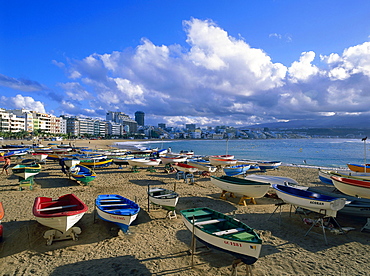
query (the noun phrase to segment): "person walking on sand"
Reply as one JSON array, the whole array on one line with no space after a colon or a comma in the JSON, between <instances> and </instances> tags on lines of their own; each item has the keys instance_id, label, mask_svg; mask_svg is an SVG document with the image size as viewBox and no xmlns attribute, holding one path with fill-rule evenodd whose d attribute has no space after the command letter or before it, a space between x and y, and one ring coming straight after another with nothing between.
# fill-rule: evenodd
<instances>
[{"instance_id":1,"label":"person walking on sand","mask_svg":"<svg viewBox=\"0 0 370 276\"><path fill-rule=\"evenodd\" d=\"M9 166L10 168L11 161L9 157L4 157L4 160L5 162L3 166L2 172L0 174L3 174L4 170L6 173L6 175L9 175L8 170Z\"/></svg>"}]
</instances>

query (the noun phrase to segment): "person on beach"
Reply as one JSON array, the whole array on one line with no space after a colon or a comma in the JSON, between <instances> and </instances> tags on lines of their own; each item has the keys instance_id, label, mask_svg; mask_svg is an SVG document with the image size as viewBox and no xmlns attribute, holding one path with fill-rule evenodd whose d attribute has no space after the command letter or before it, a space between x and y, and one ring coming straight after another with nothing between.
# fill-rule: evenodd
<instances>
[{"instance_id":1,"label":"person on beach","mask_svg":"<svg viewBox=\"0 0 370 276\"><path fill-rule=\"evenodd\" d=\"M2 172L0 174L3 174L4 170L6 173L6 175L9 175L8 170L9 166L10 168L11 161L9 157L4 157L4 160L5 162L3 166Z\"/></svg>"}]
</instances>

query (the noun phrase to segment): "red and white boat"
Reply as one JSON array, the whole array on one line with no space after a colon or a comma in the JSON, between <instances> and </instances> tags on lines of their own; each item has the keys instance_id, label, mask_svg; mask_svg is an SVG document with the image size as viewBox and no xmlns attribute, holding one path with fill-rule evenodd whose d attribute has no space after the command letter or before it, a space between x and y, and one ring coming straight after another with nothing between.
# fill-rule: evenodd
<instances>
[{"instance_id":1,"label":"red and white boat","mask_svg":"<svg viewBox=\"0 0 370 276\"><path fill-rule=\"evenodd\" d=\"M32 155L33 159L39 162L43 162L47 159L48 155L48 153L32 153Z\"/></svg>"},{"instance_id":2,"label":"red and white boat","mask_svg":"<svg viewBox=\"0 0 370 276\"><path fill-rule=\"evenodd\" d=\"M343 177L332 175L331 178L335 187L340 191L345 194L352 196L370 199L370 180L363 179L356 177L346 176L348 177Z\"/></svg>"},{"instance_id":3,"label":"red and white boat","mask_svg":"<svg viewBox=\"0 0 370 276\"><path fill-rule=\"evenodd\" d=\"M174 157L167 156L164 156L160 157L160 158L162 162L162 164L177 163L184 162L188 159L187 158L186 156L172 156Z\"/></svg>"},{"instance_id":4,"label":"red and white boat","mask_svg":"<svg viewBox=\"0 0 370 276\"><path fill-rule=\"evenodd\" d=\"M87 212L88 208L86 204L73 194L67 194L55 199L48 197L36 197L33 206L33 214L39 223L54 229L45 232L44 237L48 240L47 244L50 245L53 240L72 239L77 240L77 235L81 233L81 229L78 227L73 227L82 217Z\"/></svg>"},{"instance_id":5,"label":"red and white boat","mask_svg":"<svg viewBox=\"0 0 370 276\"><path fill-rule=\"evenodd\" d=\"M192 173L199 171L197 170L199 169L195 167L188 164L182 163L176 163L172 165L173 167L179 171L187 172Z\"/></svg>"},{"instance_id":6,"label":"red and white boat","mask_svg":"<svg viewBox=\"0 0 370 276\"><path fill-rule=\"evenodd\" d=\"M210 161L211 165L216 166L222 166L220 167L227 166L232 166L237 164L237 160L233 159L216 158L210 158Z\"/></svg>"},{"instance_id":7,"label":"red and white boat","mask_svg":"<svg viewBox=\"0 0 370 276\"><path fill-rule=\"evenodd\" d=\"M235 157L234 155L230 155L226 154L228 155L217 155L209 156L208 158L209 160L214 159L234 159Z\"/></svg>"},{"instance_id":8,"label":"red and white boat","mask_svg":"<svg viewBox=\"0 0 370 276\"><path fill-rule=\"evenodd\" d=\"M138 158L134 158L132 159L128 159L127 161L130 166L145 167L147 167L158 166L161 160L159 159L154 159Z\"/></svg>"}]
</instances>

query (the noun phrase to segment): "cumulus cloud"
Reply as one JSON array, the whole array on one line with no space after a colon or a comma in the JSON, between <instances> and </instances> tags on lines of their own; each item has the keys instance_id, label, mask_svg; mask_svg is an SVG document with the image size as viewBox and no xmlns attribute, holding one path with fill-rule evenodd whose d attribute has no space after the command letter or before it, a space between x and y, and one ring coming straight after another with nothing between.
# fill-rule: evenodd
<instances>
[{"instance_id":1,"label":"cumulus cloud","mask_svg":"<svg viewBox=\"0 0 370 276\"><path fill-rule=\"evenodd\" d=\"M9 97L3 96L0 98L0 102L2 106L6 107L8 109L23 109L35 111L42 113L46 113L44 104L43 103L39 101L35 101L32 97L24 96L23 96L19 94L14 97Z\"/></svg>"},{"instance_id":2,"label":"cumulus cloud","mask_svg":"<svg viewBox=\"0 0 370 276\"><path fill-rule=\"evenodd\" d=\"M60 85L68 97L62 102L62 108L76 114L104 115L106 110L117 110L132 115L138 110L143 110L147 116L169 124L195 123L201 125L229 124L238 125L326 116L346 112L364 112L369 103L370 51L370 42L347 48L341 53L333 53L327 56L319 55L321 59L316 59L317 54L313 51L305 51L288 67L280 63L274 63L271 57L261 49L251 47L247 42L249 38L233 37L212 21L193 18L182 23L186 36L186 48L179 45L156 45L147 38L143 38L140 45L133 49L101 54L94 53L81 60L74 60L65 65L71 82ZM274 32L270 37L280 38L287 37ZM56 62L57 67L65 66Z\"/></svg>"}]
</instances>

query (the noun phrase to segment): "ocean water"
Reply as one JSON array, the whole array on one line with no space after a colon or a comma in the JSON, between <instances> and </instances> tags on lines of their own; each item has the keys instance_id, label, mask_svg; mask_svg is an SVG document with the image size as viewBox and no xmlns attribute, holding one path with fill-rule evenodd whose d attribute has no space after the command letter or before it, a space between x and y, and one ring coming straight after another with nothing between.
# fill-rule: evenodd
<instances>
[{"instance_id":1,"label":"ocean water","mask_svg":"<svg viewBox=\"0 0 370 276\"><path fill-rule=\"evenodd\" d=\"M171 147L172 152L179 152L182 150L193 150L196 155L217 155L228 154L235 155L235 159L246 159L272 161L280 161L286 165L296 165L320 167L325 167L346 168L347 163L365 164L364 162L370 163L370 146L365 142L360 139L267 139L265 140L186 140L152 141L133 141L128 143L141 145L150 148L166 148Z\"/></svg>"}]
</instances>

